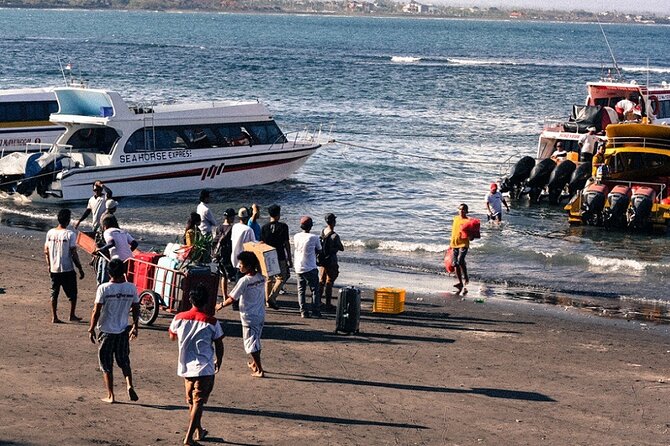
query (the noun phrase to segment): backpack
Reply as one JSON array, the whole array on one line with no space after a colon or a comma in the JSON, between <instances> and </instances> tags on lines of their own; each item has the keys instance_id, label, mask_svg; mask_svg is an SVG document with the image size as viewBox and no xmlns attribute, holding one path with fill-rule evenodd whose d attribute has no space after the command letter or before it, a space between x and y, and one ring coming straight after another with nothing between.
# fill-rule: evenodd
<instances>
[{"instance_id":1,"label":"backpack","mask_svg":"<svg viewBox=\"0 0 670 446\"><path fill-rule=\"evenodd\" d=\"M212 255L215 260L220 263L230 259L232 252L232 225L220 225L217 229L216 234L217 240L214 246Z\"/></svg>"},{"instance_id":2,"label":"backpack","mask_svg":"<svg viewBox=\"0 0 670 446\"><path fill-rule=\"evenodd\" d=\"M330 262L332 250L332 237L336 232L332 231L326 236L324 236L323 231L320 237L322 248L317 254L316 262L318 266L327 266Z\"/></svg>"}]
</instances>

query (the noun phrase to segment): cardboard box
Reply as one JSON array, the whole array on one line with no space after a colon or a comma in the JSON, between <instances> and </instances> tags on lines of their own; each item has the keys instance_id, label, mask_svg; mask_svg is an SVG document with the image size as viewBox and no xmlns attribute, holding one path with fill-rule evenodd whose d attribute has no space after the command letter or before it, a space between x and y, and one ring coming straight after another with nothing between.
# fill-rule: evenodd
<instances>
[{"instance_id":1,"label":"cardboard box","mask_svg":"<svg viewBox=\"0 0 670 446\"><path fill-rule=\"evenodd\" d=\"M278 260L276 248L261 242L248 242L243 245L245 251L253 252L257 257L261 266L261 273L266 277L271 277L281 273Z\"/></svg>"}]
</instances>

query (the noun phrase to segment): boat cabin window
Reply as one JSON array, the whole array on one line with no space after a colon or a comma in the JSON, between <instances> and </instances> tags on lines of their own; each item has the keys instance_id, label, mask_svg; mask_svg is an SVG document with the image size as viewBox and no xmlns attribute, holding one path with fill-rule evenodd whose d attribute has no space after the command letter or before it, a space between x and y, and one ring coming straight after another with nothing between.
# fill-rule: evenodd
<instances>
[{"instance_id":1,"label":"boat cabin window","mask_svg":"<svg viewBox=\"0 0 670 446\"><path fill-rule=\"evenodd\" d=\"M135 131L128 140L124 149L125 153L213 148L222 147L256 145L260 144L267 145L287 142L286 138L274 121L262 122L238 124L210 124L182 126L148 127Z\"/></svg>"},{"instance_id":2,"label":"boat cabin window","mask_svg":"<svg viewBox=\"0 0 670 446\"><path fill-rule=\"evenodd\" d=\"M119 138L119 134L112 127L94 127L92 128L85 128L77 130L65 143L72 146L72 152L88 152L104 154L110 154L113 146Z\"/></svg>"},{"instance_id":3,"label":"boat cabin window","mask_svg":"<svg viewBox=\"0 0 670 446\"><path fill-rule=\"evenodd\" d=\"M0 122L16 122L39 121L48 121L50 114L58 111L58 103L54 100L52 101L38 101L12 102L0 103Z\"/></svg>"}]
</instances>

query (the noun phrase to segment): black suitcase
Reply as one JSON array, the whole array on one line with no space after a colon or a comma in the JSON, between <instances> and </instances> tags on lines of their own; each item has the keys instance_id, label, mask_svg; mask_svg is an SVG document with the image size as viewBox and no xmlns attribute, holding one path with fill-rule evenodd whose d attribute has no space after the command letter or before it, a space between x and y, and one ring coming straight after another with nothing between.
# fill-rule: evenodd
<instances>
[{"instance_id":1,"label":"black suitcase","mask_svg":"<svg viewBox=\"0 0 670 446\"><path fill-rule=\"evenodd\" d=\"M336 313L336 333L341 332L350 334L359 332L359 328L361 308L361 304L360 289L350 286L341 289L340 291Z\"/></svg>"}]
</instances>

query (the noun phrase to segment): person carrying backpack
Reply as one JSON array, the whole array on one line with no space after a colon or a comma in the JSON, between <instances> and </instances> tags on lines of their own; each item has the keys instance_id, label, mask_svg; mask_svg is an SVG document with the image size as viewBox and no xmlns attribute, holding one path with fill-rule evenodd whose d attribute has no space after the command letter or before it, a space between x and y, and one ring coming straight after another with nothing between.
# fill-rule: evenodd
<instances>
[{"instance_id":1,"label":"person carrying backpack","mask_svg":"<svg viewBox=\"0 0 670 446\"><path fill-rule=\"evenodd\" d=\"M337 256L337 251L345 251L339 235L334 230L336 223L336 216L332 213L328 213L325 217L327 225L321 232L321 238L322 250L317 259L320 267L320 289L325 291L325 311L334 311L335 307L331 304L333 285L339 274L339 268Z\"/></svg>"},{"instance_id":2,"label":"person carrying backpack","mask_svg":"<svg viewBox=\"0 0 670 446\"><path fill-rule=\"evenodd\" d=\"M218 272L221 277L221 287L224 296L227 296L228 284L228 280L234 280L236 272L231 262L232 244L232 231L235 213L235 209L229 208L224 213L224 221L216 227L215 236L213 242L213 247L212 258L218 263Z\"/></svg>"}]
</instances>

